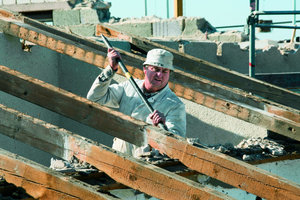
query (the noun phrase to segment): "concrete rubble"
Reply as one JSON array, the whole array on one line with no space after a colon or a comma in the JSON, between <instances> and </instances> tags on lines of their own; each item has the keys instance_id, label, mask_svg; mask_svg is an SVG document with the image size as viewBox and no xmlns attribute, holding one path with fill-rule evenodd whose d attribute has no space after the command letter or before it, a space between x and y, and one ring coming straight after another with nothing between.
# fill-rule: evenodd
<instances>
[{"instance_id":1,"label":"concrete rubble","mask_svg":"<svg viewBox=\"0 0 300 200\"><path fill-rule=\"evenodd\" d=\"M237 145L233 146L232 144L228 143L224 145L221 145L209 146L213 149L219 152L226 154L244 161L254 161L263 160L269 158L273 158L286 155L293 153L295 153L296 149L290 147L293 145L288 143L280 140L275 140L267 138L253 137L248 139L244 139Z\"/></svg>"},{"instance_id":2,"label":"concrete rubble","mask_svg":"<svg viewBox=\"0 0 300 200\"><path fill-rule=\"evenodd\" d=\"M73 172L90 173L99 171L96 168L85 162L80 162L77 158L73 156L70 160L66 161L58 159L52 158L51 157L50 165L50 169L66 173L69 172Z\"/></svg>"}]
</instances>

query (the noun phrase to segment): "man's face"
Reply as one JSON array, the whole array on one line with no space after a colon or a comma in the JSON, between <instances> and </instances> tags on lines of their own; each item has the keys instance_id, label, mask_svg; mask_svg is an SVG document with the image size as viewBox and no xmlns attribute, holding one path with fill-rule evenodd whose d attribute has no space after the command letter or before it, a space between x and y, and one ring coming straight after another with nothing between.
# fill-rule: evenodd
<instances>
[{"instance_id":1,"label":"man's face","mask_svg":"<svg viewBox=\"0 0 300 200\"><path fill-rule=\"evenodd\" d=\"M146 66L144 68L145 79L144 86L147 92L155 92L160 90L165 87L169 80L170 70L165 68L158 67L150 65Z\"/></svg>"}]
</instances>

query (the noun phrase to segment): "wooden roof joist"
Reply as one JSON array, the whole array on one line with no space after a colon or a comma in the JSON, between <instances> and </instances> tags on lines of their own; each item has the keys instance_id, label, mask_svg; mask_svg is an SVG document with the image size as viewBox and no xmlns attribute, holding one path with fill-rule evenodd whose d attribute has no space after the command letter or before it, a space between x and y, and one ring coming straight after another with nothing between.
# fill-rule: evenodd
<instances>
[{"instance_id":1,"label":"wooden roof joist","mask_svg":"<svg viewBox=\"0 0 300 200\"><path fill-rule=\"evenodd\" d=\"M63 115L112 135L137 144L143 143L142 139L146 133L148 143L155 148L172 158L178 159L186 166L201 173L206 174L221 181L264 198L275 199L295 199L300 197L300 186L289 181L232 158L208 149L195 147L189 144L182 138L169 133L151 125L145 123L123 115L123 114L77 96L73 94L40 81L26 76L2 66L0 72L0 89L14 95ZM76 140L70 136L55 136L59 133L64 133L56 128L50 130L43 128L43 131L33 131L33 126L43 125L37 120L30 120L29 124L25 121L28 117L15 111L11 115L3 105L1 119L0 123L6 123L11 125L12 127L5 130L6 125L0 132L5 132L9 136L28 143L33 146L37 147L54 154L60 157L67 158L68 153L65 149L72 151L79 152L76 156L97 167L100 165L105 168L98 168L103 171L107 170L98 155L106 151L99 147L93 146L93 143L88 142L87 147L85 142L80 139ZM102 158L109 157L109 162L121 163L128 168L130 162L125 160L108 151ZM124 172L112 171L106 173L124 176ZM58 148L57 145L68 145L67 148ZM132 177L128 175L132 181L135 181L136 175ZM85 144L82 146L73 143L79 140L78 144ZM117 179L120 183L125 180ZM86 156L89 152L92 157ZM131 140L136 137L140 139ZM128 137L121 137L128 134ZM141 169L135 166L134 169ZM118 124L116 127L115 120ZM117 133L119 130L122 134ZM54 136L52 132L56 133Z\"/></svg>"},{"instance_id":2,"label":"wooden roof joist","mask_svg":"<svg viewBox=\"0 0 300 200\"><path fill-rule=\"evenodd\" d=\"M197 183L165 170L133 158L125 156L115 151L108 147L74 134L68 131L42 121L1 105L0 106L0 114L1 118L0 127L0 132L8 136L50 153L58 157L68 160L75 155L79 160L87 162L99 169L115 180L123 184L160 199L172 199L175 197L179 199L233 199L221 193L204 187ZM39 173L28 173L39 178ZM0 169L1 174L1 166Z\"/></svg>"},{"instance_id":3,"label":"wooden roof joist","mask_svg":"<svg viewBox=\"0 0 300 200\"><path fill-rule=\"evenodd\" d=\"M18 187L22 187L28 194L36 199L47 200L51 199L52 200L60 199L71 200L81 199L94 200L116 199L111 196L98 192L92 188L87 186L81 182L69 177L65 176L46 167L17 155L4 150L0 148L0 176L5 178L6 182L11 183ZM1 131L3 125L1 123Z\"/></svg>"},{"instance_id":4,"label":"wooden roof joist","mask_svg":"<svg viewBox=\"0 0 300 200\"><path fill-rule=\"evenodd\" d=\"M187 73L182 71L175 70L170 80L170 88L174 91L177 96L182 97L215 110L268 129L294 139L298 140L299 128L296 124L300 122L300 111L254 96L239 90L230 88L196 76ZM27 18L14 17L12 13L6 12L0 10L0 15L4 16L0 18L0 28L6 33L24 39L53 50L73 57L74 58L94 65L98 67L102 67L106 66L105 61L107 48L102 43L92 41L70 34L58 30L52 27L48 26ZM142 66L143 58L139 56L120 50L120 51L130 73L137 78L143 78ZM123 72L119 71L120 75Z\"/></svg>"},{"instance_id":5,"label":"wooden roof joist","mask_svg":"<svg viewBox=\"0 0 300 200\"><path fill-rule=\"evenodd\" d=\"M293 108L300 109L300 105L299 100L300 95L296 93L290 91L262 81L256 79L231 70L209 62L183 53L176 50L157 43L145 38L140 37L132 35L131 34L115 30L107 25L105 26L99 24L96 28L96 35L104 34L109 37L115 38L119 38L127 41L131 43L135 49L139 50L143 52L147 52L154 48L162 48L167 50L173 53L174 57L174 63L175 67L183 70L192 74L200 75L223 84L228 85L234 88L239 88L243 90L265 98L270 100ZM296 101L299 104L295 104Z\"/></svg>"}]
</instances>

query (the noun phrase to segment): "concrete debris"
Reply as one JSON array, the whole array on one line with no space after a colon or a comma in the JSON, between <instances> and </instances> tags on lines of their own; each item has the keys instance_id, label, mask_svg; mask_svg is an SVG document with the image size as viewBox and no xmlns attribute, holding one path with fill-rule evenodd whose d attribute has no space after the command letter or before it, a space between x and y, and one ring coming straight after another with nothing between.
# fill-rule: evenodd
<instances>
[{"instance_id":1,"label":"concrete debris","mask_svg":"<svg viewBox=\"0 0 300 200\"><path fill-rule=\"evenodd\" d=\"M158 200L157 198L149 196L150 195L145 194L133 189L115 189L117 190L113 190L109 191L111 194L121 199L132 200Z\"/></svg>"},{"instance_id":2,"label":"concrete debris","mask_svg":"<svg viewBox=\"0 0 300 200\"><path fill-rule=\"evenodd\" d=\"M261 137L256 138L252 137L254 138L245 139L241 141L238 145L234 146L233 145L228 143L224 145L220 145L212 146L209 147L217 151L237 158L245 161L249 161L260 160L265 159L271 157L281 156L286 154L286 151L284 150L284 146L280 144L275 141L265 138L259 138Z\"/></svg>"},{"instance_id":3,"label":"concrete debris","mask_svg":"<svg viewBox=\"0 0 300 200\"><path fill-rule=\"evenodd\" d=\"M87 7L89 8L98 9L109 9L111 7L111 3L109 2L107 2L99 0L83 0L83 1L75 5L74 9L79 9Z\"/></svg>"},{"instance_id":4,"label":"concrete debris","mask_svg":"<svg viewBox=\"0 0 300 200\"><path fill-rule=\"evenodd\" d=\"M73 156L70 160L70 161L61 160L53 158L51 158L50 166L50 170L51 169L62 172L73 172L90 173L98 171L98 170L89 164L85 162L80 162L77 158Z\"/></svg>"},{"instance_id":5,"label":"concrete debris","mask_svg":"<svg viewBox=\"0 0 300 200\"><path fill-rule=\"evenodd\" d=\"M294 54L298 51L299 47L299 43L280 43L279 46L278 50L280 51L282 55L293 54Z\"/></svg>"},{"instance_id":6,"label":"concrete debris","mask_svg":"<svg viewBox=\"0 0 300 200\"><path fill-rule=\"evenodd\" d=\"M160 154L159 151L153 148L151 150L146 148L150 148L149 146L145 148L147 149L140 150L135 152L135 157L142 160L154 165L157 165L171 161L174 161L174 159L172 159L165 155Z\"/></svg>"},{"instance_id":7,"label":"concrete debris","mask_svg":"<svg viewBox=\"0 0 300 200\"><path fill-rule=\"evenodd\" d=\"M265 50L263 51L270 49L272 47L279 47L278 42L273 40L255 40L255 46L256 50ZM249 43L250 45L249 41L244 41L246 42L240 42L239 45L242 50L249 50Z\"/></svg>"},{"instance_id":8,"label":"concrete debris","mask_svg":"<svg viewBox=\"0 0 300 200\"><path fill-rule=\"evenodd\" d=\"M286 146L282 144L281 145L281 141L277 141L267 138L253 137L251 138L242 140L239 144L235 146L231 143L227 143L223 145L219 144L220 145L207 146L210 148L217 151L245 161L249 161L260 160L272 157L282 156L287 154L286 149L285 151ZM187 138L187 142L194 145L195 146L201 146L199 138Z\"/></svg>"},{"instance_id":9,"label":"concrete debris","mask_svg":"<svg viewBox=\"0 0 300 200\"><path fill-rule=\"evenodd\" d=\"M211 34L208 35L208 39L212 41L227 42L241 42L248 41L249 39L248 34L247 36L244 32L238 31L228 31L224 32L215 32Z\"/></svg>"}]
</instances>

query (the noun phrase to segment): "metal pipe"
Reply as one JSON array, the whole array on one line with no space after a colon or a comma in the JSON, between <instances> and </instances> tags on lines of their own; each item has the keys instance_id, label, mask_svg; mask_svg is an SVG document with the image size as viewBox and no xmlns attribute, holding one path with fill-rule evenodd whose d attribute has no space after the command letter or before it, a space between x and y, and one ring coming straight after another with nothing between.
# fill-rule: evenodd
<instances>
[{"instance_id":1,"label":"metal pipe","mask_svg":"<svg viewBox=\"0 0 300 200\"><path fill-rule=\"evenodd\" d=\"M147 16L147 0L144 0L145 10L145 16Z\"/></svg>"},{"instance_id":2,"label":"metal pipe","mask_svg":"<svg viewBox=\"0 0 300 200\"><path fill-rule=\"evenodd\" d=\"M167 20L169 17L169 0L166 0L167 14Z\"/></svg>"},{"instance_id":3,"label":"metal pipe","mask_svg":"<svg viewBox=\"0 0 300 200\"><path fill-rule=\"evenodd\" d=\"M259 17L252 14L251 14L248 19L249 29L249 67L249 72L248 72L250 77L255 77L255 64L256 66L255 57L255 25L256 21L258 18ZM250 0L250 3L251 13L255 12L258 10L258 6L259 0Z\"/></svg>"},{"instance_id":4,"label":"metal pipe","mask_svg":"<svg viewBox=\"0 0 300 200\"><path fill-rule=\"evenodd\" d=\"M250 33L249 44L250 42L249 47L249 76L251 77L255 77L255 64L256 66L255 59L255 23L251 23L249 29L250 29L249 31Z\"/></svg>"},{"instance_id":5,"label":"metal pipe","mask_svg":"<svg viewBox=\"0 0 300 200\"><path fill-rule=\"evenodd\" d=\"M259 27L264 27L277 28L292 29L300 29L300 27L294 26L287 26L273 25L258 24L254 26Z\"/></svg>"},{"instance_id":6,"label":"metal pipe","mask_svg":"<svg viewBox=\"0 0 300 200\"><path fill-rule=\"evenodd\" d=\"M296 24L296 14L294 14L294 19L293 22L295 26ZM296 0L294 0L294 11L296 11Z\"/></svg>"},{"instance_id":7,"label":"metal pipe","mask_svg":"<svg viewBox=\"0 0 300 200\"><path fill-rule=\"evenodd\" d=\"M140 98L146 106L150 112L151 113L155 112L154 111L153 107L151 105L148 101L146 97L144 95L140 88L139 88L137 84L131 75L128 71L126 67L122 61L121 59L117 59L117 61L120 67L125 75L125 76L129 81L139 96ZM103 40L103 41L108 48L113 48L112 46L107 39L102 33L101 36ZM167 131L168 131L168 129L165 124L161 123L159 123L160 128L162 128Z\"/></svg>"},{"instance_id":8,"label":"metal pipe","mask_svg":"<svg viewBox=\"0 0 300 200\"><path fill-rule=\"evenodd\" d=\"M217 29L233 28L245 27L244 26L246 25L230 25L228 26L222 26L214 27ZM282 24L293 23L293 21L284 21L280 22L275 22L271 23L271 25L274 24ZM295 21L298 22L300 22L300 20Z\"/></svg>"},{"instance_id":9,"label":"metal pipe","mask_svg":"<svg viewBox=\"0 0 300 200\"><path fill-rule=\"evenodd\" d=\"M254 15L281 15L296 14L300 14L300 11L255 11L251 13Z\"/></svg>"}]
</instances>

